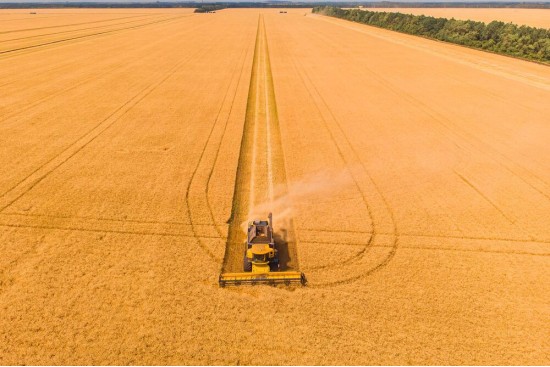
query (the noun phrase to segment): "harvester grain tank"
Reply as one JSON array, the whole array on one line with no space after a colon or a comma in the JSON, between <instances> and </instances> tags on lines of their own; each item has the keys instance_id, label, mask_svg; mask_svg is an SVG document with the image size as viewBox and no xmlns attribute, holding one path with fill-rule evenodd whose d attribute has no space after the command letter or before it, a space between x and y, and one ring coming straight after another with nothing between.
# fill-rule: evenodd
<instances>
[{"instance_id":1,"label":"harvester grain tank","mask_svg":"<svg viewBox=\"0 0 550 367\"><path fill-rule=\"evenodd\" d=\"M256 284L271 284L269 285L284 284L288 285L295 284L305 285L306 279L303 273L294 271L279 271L279 260L278 251L275 244L272 222L272 214L270 213L267 220L254 220L249 222L247 230L247 239L245 245L243 261L243 273L222 273L219 278L219 284L223 287L227 285Z\"/></svg>"}]
</instances>

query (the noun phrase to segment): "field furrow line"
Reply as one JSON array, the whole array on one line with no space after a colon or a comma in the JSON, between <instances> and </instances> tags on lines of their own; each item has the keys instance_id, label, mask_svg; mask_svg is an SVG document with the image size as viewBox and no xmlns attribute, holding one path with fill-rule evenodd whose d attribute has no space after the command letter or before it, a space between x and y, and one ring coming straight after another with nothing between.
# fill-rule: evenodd
<instances>
[{"instance_id":1,"label":"field furrow line","mask_svg":"<svg viewBox=\"0 0 550 367\"><path fill-rule=\"evenodd\" d=\"M112 64L117 66L113 69L101 64L97 65L96 64L88 65L87 70L91 75L83 81L71 84L69 88L58 91L43 98L27 106L1 118L0 122L16 116L53 98L97 78L97 73L99 69L105 75L113 72L121 67L127 67L140 64L145 60L151 59L156 57L154 54L147 52L145 58L139 58L131 57L123 62L116 60ZM40 65L44 68L32 71L36 73L52 75L56 73L63 76L69 72L74 71L74 66L75 58L73 57L62 64L56 63L54 67L50 64ZM190 34L196 33L198 29L204 28L210 25L211 21L198 24L185 30L181 33L170 34L162 38L159 42L166 43L172 42L179 37L184 37ZM111 53L113 49L102 49L97 55L104 55L105 60ZM158 49L160 43L156 42L147 45L145 49L150 50ZM19 82L15 74L13 80L0 85L2 87ZM107 72L103 71L107 68Z\"/></svg>"},{"instance_id":2,"label":"field furrow line","mask_svg":"<svg viewBox=\"0 0 550 367\"><path fill-rule=\"evenodd\" d=\"M455 175L460 178L462 182L463 182L469 187L473 190L487 202L509 222L509 223L514 224L518 221L506 215L506 213L496 204L489 198L475 185L469 180L460 173L456 171L454 171Z\"/></svg>"},{"instance_id":3,"label":"field furrow line","mask_svg":"<svg viewBox=\"0 0 550 367\"><path fill-rule=\"evenodd\" d=\"M84 78L80 81L76 83L72 84L68 87L57 91L44 97L36 99L31 103L30 103L25 106L5 115L0 118L0 123L6 121L23 114L34 108L39 106L46 102L51 100L66 93L76 89L86 84L91 81L95 80L97 76L94 72L88 77ZM105 73L106 74L115 72L128 65L119 64L109 69L109 72Z\"/></svg>"},{"instance_id":4,"label":"field furrow line","mask_svg":"<svg viewBox=\"0 0 550 367\"><path fill-rule=\"evenodd\" d=\"M43 225L35 224L37 225L27 224L24 225L20 224L12 224L0 223L0 227L25 228L55 230L76 231L84 232L107 233L121 234L138 235L146 235L168 237L181 237L197 239L199 236L192 234L188 234L164 232L123 230L99 228L99 229L70 226L61 226ZM201 235L200 238L219 239L224 239L217 236L207 236Z\"/></svg>"},{"instance_id":5,"label":"field furrow line","mask_svg":"<svg viewBox=\"0 0 550 367\"><path fill-rule=\"evenodd\" d=\"M39 167L0 196L0 212L2 212L42 181L49 175L92 142L104 132L116 123L123 116L151 93L159 86L173 75L180 67L194 58L206 52L206 50L201 50L176 63L167 73L158 80L150 84L142 89L114 111L59 154L54 157Z\"/></svg>"},{"instance_id":6,"label":"field furrow line","mask_svg":"<svg viewBox=\"0 0 550 367\"><path fill-rule=\"evenodd\" d=\"M366 211L373 229L369 241L365 246L362 252L356 255L355 257L361 257L367 250L369 246L375 238L377 231L377 226L374 220L372 211L368 202L366 195L359 184L359 180L355 175L352 169L349 168L353 165L351 162L346 156L343 151L341 146L337 141L325 118L323 113L319 107L313 94L312 89L316 92L316 96L320 97L318 91L313 84L306 72L299 69L294 59L292 59L293 65L303 84L306 88L319 113L322 118L325 128L327 132L338 152L341 159L344 163L349 174L352 179L357 190L360 194ZM307 83L305 77L307 78Z\"/></svg>"},{"instance_id":7,"label":"field furrow line","mask_svg":"<svg viewBox=\"0 0 550 367\"><path fill-rule=\"evenodd\" d=\"M491 254L514 255L518 255L537 256L546 257L550 256L550 252L546 253L547 252L532 252L512 250L501 250L479 249L458 248L429 246L411 245L407 245L401 244L399 249L418 250L440 251L453 252L461 252L476 253ZM316 241L304 241L304 243L320 245L328 245L333 246L337 245L346 246L364 246L360 243L352 243L346 244ZM372 248L391 248L391 245L373 244ZM324 267L329 269L330 265Z\"/></svg>"},{"instance_id":8,"label":"field furrow line","mask_svg":"<svg viewBox=\"0 0 550 367\"><path fill-rule=\"evenodd\" d=\"M411 106L415 106L426 113L448 131L450 135L456 137L451 139L458 143L458 140L470 146L472 150L484 155L493 161L519 180L523 182L532 189L542 195L548 200L550 200L550 195L532 182L528 181L526 176L532 177L547 188L550 187L548 183L544 179L537 175L527 168L517 163L514 158L508 156L492 147L491 146L463 128L455 124L432 108L413 96L409 95L389 86L389 83L385 82L388 89L411 103ZM382 79L377 73L369 70L371 77ZM522 170L524 174L516 172L511 166L516 166L516 168Z\"/></svg>"},{"instance_id":9,"label":"field furrow line","mask_svg":"<svg viewBox=\"0 0 550 367\"><path fill-rule=\"evenodd\" d=\"M55 46L61 44L65 44L74 41L88 40L95 37L112 34L122 31L131 30L142 28L151 25L155 25L160 23L164 23L176 20L186 16L178 16L156 21L132 26L126 27L100 32L73 37L41 43L36 45L32 45L6 50L0 51L0 60L17 56L21 55L20 51L30 51L43 50L47 46Z\"/></svg>"},{"instance_id":10,"label":"field furrow line","mask_svg":"<svg viewBox=\"0 0 550 367\"><path fill-rule=\"evenodd\" d=\"M25 217L34 218L43 218L64 219L79 219L83 220L104 221L118 223L128 223L149 224L172 225L192 225L188 222L170 221L139 220L133 219L123 219L125 220L118 219L101 217L93 216L67 215L58 215L40 214L27 213L11 212L4 212L0 214L0 218L7 216ZM211 224L198 224L197 222L196 226L214 226Z\"/></svg>"},{"instance_id":11,"label":"field furrow line","mask_svg":"<svg viewBox=\"0 0 550 367\"><path fill-rule=\"evenodd\" d=\"M368 74L368 78L373 78L381 82L383 86L403 99L409 101L412 106L420 109L429 115L452 135L466 143L480 153L484 153L516 178L522 181L534 190L550 201L549 183L541 177L537 175L529 169L516 162L514 156L508 156L492 147L461 127L453 123L447 118L434 110L434 108L427 105L414 96L404 93L393 86L378 73L364 67L359 67L354 66L360 76ZM544 186L545 190L540 188L532 182L528 181L526 176L530 176ZM516 169L523 171L523 174L516 172L510 165L516 166ZM334 45L337 40L333 39L326 44L329 45ZM376 35L363 31L366 35L377 37ZM460 61L453 58L451 61L460 63ZM326 20L316 16L315 19ZM546 90L550 85L544 84ZM358 29L350 28L350 29L358 31ZM333 23L340 26L344 25ZM384 39L390 41L389 39L383 38ZM480 66L476 63L475 66ZM501 159L497 158L499 155Z\"/></svg>"},{"instance_id":12,"label":"field furrow line","mask_svg":"<svg viewBox=\"0 0 550 367\"><path fill-rule=\"evenodd\" d=\"M364 66L359 67L352 63L352 67L356 75L363 75L365 78L377 80L382 88L395 95L401 100L408 102L411 107L419 110L431 117L432 120L438 124L443 134L450 140L458 145L465 144L478 154L483 154L521 181L528 185L529 187L550 200L550 196L531 182L528 181L525 176L514 171L508 164L517 164L513 158L509 158L501 152L497 151L486 143L463 128L458 126L426 104L414 96L404 92L398 88L398 86L393 85L385 78L378 73ZM327 35L326 37L322 37L327 45L335 49L336 40ZM522 166L520 168L526 170L529 176L533 176L544 184L547 184L543 179L537 176L529 170ZM501 209L498 209L505 217L513 225L521 231L524 231L519 224L514 221L510 221L508 216L505 215ZM501 155L501 160L496 156ZM320 34L315 35L321 38ZM496 204L490 202L493 206Z\"/></svg>"},{"instance_id":13,"label":"field furrow line","mask_svg":"<svg viewBox=\"0 0 550 367\"><path fill-rule=\"evenodd\" d=\"M339 129L345 140L345 144L338 143L335 135L329 127L328 121L319 105L324 106L329 115L329 119L331 119L338 124L338 122L326 102L308 74L306 68L299 67L295 59L291 57L292 64L301 81L308 93L323 121L325 129L338 152L340 158L345 165L346 169L353 181L355 187L360 195L370 221L372 228L372 232L366 232L371 236L368 242L364 245L364 249L359 253L355 254L351 260L340 261L339 265L354 263L360 260L367 252L370 245L374 243L376 236L378 232L377 225L372 209L366 194L360 185L361 179L356 176L356 172L350 167L358 165L353 163L353 160L359 161L363 172L366 173L370 182L374 183L372 178L361 161L358 154L341 128ZM383 200L392 221L392 225L395 231L395 222L393 219L393 213L376 186L375 188L378 195ZM352 153L353 158L349 159L346 153L344 152L345 148ZM293 55L290 51L288 55ZM320 266L325 269L328 267ZM318 34L313 35L318 37Z\"/></svg>"},{"instance_id":14,"label":"field furrow line","mask_svg":"<svg viewBox=\"0 0 550 367\"><path fill-rule=\"evenodd\" d=\"M214 224L219 234L222 235L222 232L216 223L213 208L209 197L209 193L211 181L214 171L218 163L221 147L226 135L228 123L233 111L239 88L242 79L244 74L244 68L250 51L248 46L244 54L237 82L229 110L223 128L222 134L215 152L213 164L210 168L206 182L205 189L205 195L207 207L210 215L211 220ZM225 236L227 237L227 233Z\"/></svg>"},{"instance_id":15,"label":"field furrow line","mask_svg":"<svg viewBox=\"0 0 550 367\"><path fill-rule=\"evenodd\" d=\"M111 24L84 28L80 28L76 29L49 33L38 34L30 36L20 37L1 40L0 43L5 43L14 41L27 40L37 39L38 38L52 36L61 34L81 32L83 31L95 29L103 29L122 25L131 24L140 24L141 20L133 20Z\"/></svg>"},{"instance_id":16,"label":"field furrow line","mask_svg":"<svg viewBox=\"0 0 550 367\"><path fill-rule=\"evenodd\" d=\"M525 74L519 75L515 74L512 70L500 66L482 57L485 51L474 50L481 55L467 56L454 50L451 48L464 48L464 46L445 44L448 48L445 53L435 51L430 47L430 43L444 43L441 41L421 39L422 37L403 34L393 31L379 29L375 27L366 25L354 24L348 21L343 21L333 20L328 17L310 13L309 18L317 21L321 21L364 34L370 37L376 38L402 46L424 52L437 57L479 70L504 78L522 83L548 91L550 90L550 80L546 79L541 79L534 75ZM415 42L407 42L406 38L414 38L427 42L422 44Z\"/></svg>"},{"instance_id":17,"label":"field furrow line","mask_svg":"<svg viewBox=\"0 0 550 367\"><path fill-rule=\"evenodd\" d=\"M160 16L156 14L146 15L137 15L117 18L102 20L93 21L68 24L59 25L42 27L30 28L20 29L5 31L0 32L0 35L4 34L24 32L37 30L68 27L82 25L100 23L110 22L118 20L134 18L142 18L154 16ZM119 24L121 23L116 23Z\"/></svg>"},{"instance_id":18,"label":"field furrow line","mask_svg":"<svg viewBox=\"0 0 550 367\"><path fill-rule=\"evenodd\" d=\"M244 49L241 53L237 61L243 59L241 68L235 67L233 71L214 121L210 129L198 160L191 174L189 182L186 189L185 198L187 212L191 225L192 230L196 235L195 227L195 223L193 211L190 202L192 188L196 181L197 173L199 169L206 161L206 152L209 146L213 143L212 139L216 128L221 122L222 111L230 94L231 88L236 77L240 80L244 64L248 49ZM213 210L208 201L207 196L207 192L208 182L203 187L201 184L202 193L205 197L204 199L205 203L208 208L212 222L218 233L221 238L226 239L227 237L219 229L214 220ZM229 118L230 112L224 122L222 135L216 145L216 157L218 156L222 141ZM211 250L206 253L214 262L220 263L224 260L217 257ZM237 84L235 88L235 92L231 101L232 106L238 89L239 81L237 79ZM213 164L210 169L209 177L211 177L213 169ZM209 248L206 244L202 243L201 248ZM197 237L199 242L201 241L198 235Z\"/></svg>"},{"instance_id":19,"label":"field furrow line","mask_svg":"<svg viewBox=\"0 0 550 367\"><path fill-rule=\"evenodd\" d=\"M449 234L431 234L400 232L400 237L436 238L447 239L472 240L497 241L512 242L550 244L550 240L546 240L539 238L511 238L492 236L483 237L477 236L470 236L466 235L462 236ZM331 234L337 233L338 234L359 234L363 235L365 234L369 235L374 232L363 231L341 230L311 229L313 228L301 228L300 231L303 232L324 233ZM393 233L389 232L377 232L376 234L380 236L393 236Z\"/></svg>"},{"instance_id":20,"label":"field furrow line","mask_svg":"<svg viewBox=\"0 0 550 367\"><path fill-rule=\"evenodd\" d=\"M253 142L251 148L251 163L250 180L249 201L249 206L253 206L255 201L254 191L253 188L255 187L256 179L255 180L256 174L255 168L257 165L257 146L256 142L258 141L258 125L257 121L259 120L259 109L255 107L254 114L254 120L252 121L253 127L253 136L252 140ZM261 53L258 56L256 75L260 75ZM260 78L256 76L256 94L260 89ZM261 47L261 39L258 40L260 49ZM257 93L255 96L257 102Z\"/></svg>"},{"instance_id":21,"label":"field furrow line","mask_svg":"<svg viewBox=\"0 0 550 367\"><path fill-rule=\"evenodd\" d=\"M361 251L353 255L353 257L329 266L319 266L320 270L336 269L344 267L352 267L363 259L366 254L368 249L374 244L377 234L377 224L373 216L372 210L368 202L367 194L363 190L359 184L360 180L356 175L357 173L351 169L352 161L345 155L342 143L339 143L330 127L326 117L327 111L330 119L336 127L342 137L347 150L352 152L354 161L359 162L362 171L365 173L380 199L382 200L389 215L394 232L394 237L392 249L383 260L374 266L358 275L346 276L341 280L322 282L310 285L316 287L330 287L353 282L369 275L387 265L397 251L399 234L393 212L384 196L361 160L357 152L350 142L335 116L313 82L307 71L300 68L294 58L291 58L293 65L303 84L308 92L322 119L325 128L346 167L346 168L352 179L356 188L360 194L368 215L370 219L373 230L369 240ZM320 108L320 104L325 108Z\"/></svg>"}]
</instances>

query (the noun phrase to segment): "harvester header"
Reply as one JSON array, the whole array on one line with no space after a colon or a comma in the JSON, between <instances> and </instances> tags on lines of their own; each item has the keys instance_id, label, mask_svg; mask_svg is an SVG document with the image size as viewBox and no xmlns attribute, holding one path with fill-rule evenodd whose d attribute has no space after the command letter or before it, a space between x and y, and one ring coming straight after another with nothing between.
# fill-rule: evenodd
<instances>
[{"instance_id":1,"label":"harvester header","mask_svg":"<svg viewBox=\"0 0 550 367\"><path fill-rule=\"evenodd\" d=\"M254 220L249 222L247 232L247 239L244 245L243 272L223 273L219 275L219 285L224 288L226 285L263 284L273 285L282 284L288 285L295 284L305 285L307 281L303 273L295 271L280 271L279 266L279 262L278 251L275 244L272 223L272 214L270 213L267 220Z\"/></svg>"},{"instance_id":2,"label":"harvester header","mask_svg":"<svg viewBox=\"0 0 550 367\"><path fill-rule=\"evenodd\" d=\"M250 273L222 273L219 277L219 286L224 287L227 285L243 285L248 284L252 285L259 284L277 285L279 284L290 285L295 284L306 285L306 279L304 274L300 272L290 271L282 272L272 272L260 274Z\"/></svg>"}]
</instances>

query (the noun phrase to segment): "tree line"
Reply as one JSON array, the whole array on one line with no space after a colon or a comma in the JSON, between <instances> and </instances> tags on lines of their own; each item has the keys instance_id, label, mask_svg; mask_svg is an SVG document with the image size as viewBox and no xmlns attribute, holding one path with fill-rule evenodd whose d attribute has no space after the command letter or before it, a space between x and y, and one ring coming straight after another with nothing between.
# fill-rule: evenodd
<instances>
[{"instance_id":1,"label":"tree line","mask_svg":"<svg viewBox=\"0 0 550 367\"><path fill-rule=\"evenodd\" d=\"M550 29L537 28L498 21L487 23L469 20L461 20L441 18L437 18L430 16L405 14L394 12L377 12L355 9L347 10L336 7L322 6L313 8L313 12L321 14L410 34L416 35L502 54L550 64Z\"/></svg>"},{"instance_id":2,"label":"tree line","mask_svg":"<svg viewBox=\"0 0 550 367\"><path fill-rule=\"evenodd\" d=\"M486 2L464 2L466 1L451 2L447 1L443 2L415 2L417 1L411 2L379 1L374 2L366 2L334 3L316 4L313 6L325 6L329 5L344 8L348 8L362 6L366 8L519 8L546 9L550 8L550 2L498 2L494 1Z\"/></svg>"},{"instance_id":3,"label":"tree line","mask_svg":"<svg viewBox=\"0 0 550 367\"><path fill-rule=\"evenodd\" d=\"M226 8L222 5L210 4L208 5L203 5L198 7L193 11L196 13L204 13L215 12L215 11L224 9Z\"/></svg>"}]
</instances>

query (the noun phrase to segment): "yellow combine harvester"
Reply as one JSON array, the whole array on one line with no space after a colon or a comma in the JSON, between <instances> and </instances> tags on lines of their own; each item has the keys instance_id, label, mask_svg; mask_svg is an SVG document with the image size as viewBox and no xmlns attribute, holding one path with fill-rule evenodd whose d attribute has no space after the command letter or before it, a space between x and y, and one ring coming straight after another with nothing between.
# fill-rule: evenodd
<instances>
[{"instance_id":1,"label":"yellow combine harvester","mask_svg":"<svg viewBox=\"0 0 550 367\"><path fill-rule=\"evenodd\" d=\"M272 223L272 215L270 212L268 221L256 220L249 223L247 233L247 240L244 254L243 267L244 272L234 273L222 273L219 278L219 284L222 288L227 285L256 284L267 284L271 285L282 284L290 285L295 284L305 285L306 279L303 273L294 271L279 271L279 261L278 252L275 246Z\"/></svg>"}]
</instances>

